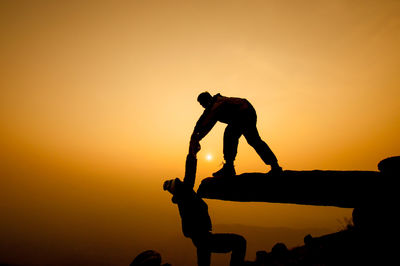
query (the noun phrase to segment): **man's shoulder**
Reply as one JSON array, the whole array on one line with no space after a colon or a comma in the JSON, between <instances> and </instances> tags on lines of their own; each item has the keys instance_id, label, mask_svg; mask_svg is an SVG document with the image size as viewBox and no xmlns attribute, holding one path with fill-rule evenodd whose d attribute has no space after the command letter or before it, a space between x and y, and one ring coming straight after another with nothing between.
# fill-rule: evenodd
<instances>
[{"instance_id":1,"label":"man's shoulder","mask_svg":"<svg viewBox=\"0 0 400 266\"><path fill-rule=\"evenodd\" d=\"M244 98L234 97L230 97L222 96L222 95L217 98L216 103L222 104L226 103L227 104L232 104L236 105L237 104L241 104L247 102L248 102L248 100Z\"/></svg>"},{"instance_id":2,"label":"man's shoulder","mask_svg":"<svg viewBox=\"0 0 400 266\"><path fill-rule=\"evenodd\" d=\"M213 96L212 106L211 104L212 107L217 105L217 106L224 102L225 102L230 99L229 98L229 97L224 96L219 93Z\"/></svg>"},{"instance_id":3,"label":"man's shoulder","mask_svg":"<svg viewBox=\"0 0 400 266\"><path fill-rule=\"evenodd\" d=\"M236 97L230 97L224 96L219 93L215 95L214 94L212 103L205 111L205 113L211 112L213 113L222 108L223 110L225 107L226 106L237 105L241 105L244 103L248 103L247 99Z\"/></svg>"}]
</instances>

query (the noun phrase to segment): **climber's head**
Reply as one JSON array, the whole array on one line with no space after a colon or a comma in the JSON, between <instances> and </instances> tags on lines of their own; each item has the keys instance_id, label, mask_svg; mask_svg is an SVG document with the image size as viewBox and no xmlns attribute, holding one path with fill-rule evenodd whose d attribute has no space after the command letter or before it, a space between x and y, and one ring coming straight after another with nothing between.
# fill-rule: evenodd
<instances>
[{"instance_id":1,"label":"climber's head","mask_svg":"<svg viewBox=\"0 0 400 266\"><path fill-rule=\"evenodd\" d=\"M168 180L164 182L163 187L163 189L169 192L174 195L175 193L176 188L177 184L179 186L182 182L179 178L175 178L175 179Z\"/></svg>"}]
</instances>

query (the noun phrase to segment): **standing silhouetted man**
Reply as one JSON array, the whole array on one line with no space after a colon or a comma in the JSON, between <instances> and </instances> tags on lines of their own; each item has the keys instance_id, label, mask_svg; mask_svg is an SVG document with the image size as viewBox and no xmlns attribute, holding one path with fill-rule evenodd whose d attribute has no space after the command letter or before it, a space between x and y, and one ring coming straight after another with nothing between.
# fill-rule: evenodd
<instances>
[{"instance_id":1,"label":"standing silhouetted man","mask_svg":"<svg viewBox=\"0 0 400 266\"><path fill-rule=\"evenodd\" d=\"M236 175L234 165L234 161L236 157L239 138L244 135L248 143L253 147L264 162L266 164L271 166L271 171L268 173L279 173L283 170L279 165L276 157L269 147L260 137L256 126L257 116L255 110L248 100L240 98L230 97L226 97L219 94L212 96L207 92L203 92L198 96L197 100L205 109L203 113L197 122L191 137L190 147L193 150L201 149L199 143L211 130L217 121L228 124L224 132L223 147L223 152L225 161L224 166L220 170L213 174L213 176L231 176Z\"/></svg>"}]
</instances>

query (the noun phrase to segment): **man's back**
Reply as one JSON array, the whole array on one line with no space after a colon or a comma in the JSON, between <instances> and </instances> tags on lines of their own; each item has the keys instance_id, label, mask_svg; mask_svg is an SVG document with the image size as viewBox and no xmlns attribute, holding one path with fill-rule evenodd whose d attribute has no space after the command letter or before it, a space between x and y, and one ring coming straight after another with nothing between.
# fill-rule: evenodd
<instances>
[{"instance_id":1,"label":"man's back","mask_svg":"<svg viewBox=\"0 0 400 266\"><path fill-rule=\"evenodd\" d=\"M177 184L175 194L173 198L174 203L178 204L179 212L181 217L182 225L182 231L186 237L193 237L191 236L207 233L212 230L211 220L208 211L208 207L206 203L196 194L190 186L182 182L182 183Z\"/></svg>"},{"instance_id":2,"label":"man's back","mask_svg":"<svg viewBox=\"0 0 400 266\"><path fill-rule=\"evenodd\" d=\"M209 112L215 115L216 120L228 124L240 118L242 113L252 108L251 104L246 99L233 97L226 97L218 94L213 97L213 103L210 107L208 111Z\"/></svg>"}]
</instances>

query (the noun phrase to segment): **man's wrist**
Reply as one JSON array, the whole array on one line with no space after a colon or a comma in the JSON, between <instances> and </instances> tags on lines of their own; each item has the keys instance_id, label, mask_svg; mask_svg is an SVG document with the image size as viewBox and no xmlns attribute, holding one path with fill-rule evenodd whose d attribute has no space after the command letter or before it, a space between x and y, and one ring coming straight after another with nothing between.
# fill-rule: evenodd
<instances>
[{"instance_id":1,"label":"man's wrist","mask_svg":"<svg viewBox=\"0 0 400 266\"><path fill-rule=\"evenodd\" d=\"M196 141L200 141L200 133L196 133L198 132L194 133L193 133L191 137L192 140Z\"/></svg>"}]
</instances>

